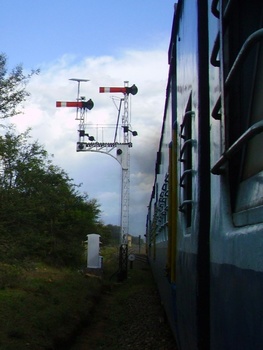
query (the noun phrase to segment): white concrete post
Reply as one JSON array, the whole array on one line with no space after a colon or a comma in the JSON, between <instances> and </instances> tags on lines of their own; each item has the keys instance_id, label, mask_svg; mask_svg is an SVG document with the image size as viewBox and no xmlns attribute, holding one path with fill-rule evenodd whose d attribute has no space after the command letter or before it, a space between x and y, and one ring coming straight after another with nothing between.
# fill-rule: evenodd
<instances>
[{"instance_id":1,"label":"white concrete post","mask_svg":"<svg viewBox=\"0 0 263 350\"><path fill-rule=\"evenodd\" d=\"M101 268L101 258L99 252L100 254L100 235L96 234L88 234L87 237L87 245L88 243L87 252L87 267L90 268Z\"/></svg>"}]
</instances>

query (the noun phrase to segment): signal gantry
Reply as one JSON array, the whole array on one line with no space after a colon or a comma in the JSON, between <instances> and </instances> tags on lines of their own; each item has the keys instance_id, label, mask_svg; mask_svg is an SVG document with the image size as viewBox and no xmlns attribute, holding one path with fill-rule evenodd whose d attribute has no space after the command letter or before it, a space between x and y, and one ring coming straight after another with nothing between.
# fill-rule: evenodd
<instances>
[{"instance_id":1,"label":"signal gantry","mask_svg":"<svg viewBox=\"0 0 263 350\"><path fill-rule=\"evenodd\" d=\"M105 142L103 138L100 140L101 136L107 128L107 125L91 124L87 124L87 111L92 109L94 105L93 101L90 98L87 102L85 97L80 96L80 83L90 81L87 79L79 79L73 78L69 80L76 81L78 84L77 99L73 102L56 101L56 107L76 107L76 120L80 121L78 132L79 134L79 138L76 149L77 152L97 152L109 155L118 161L122 168L121 206L121 221L120 244L127 244L128 240L129 226L129 203L130 181L130 148L132 147L131 136L137 136L137 131L132 131L130 122L129 99L130 95L137 95L138 89L135 85L129 86L129 81L124 81L124 87L100 87L98 92L102 93L123 94L123 98L120 98L117 120L115 126L115 133L112 141L108 140ZM87 131L93 129L96 135L96 138ZM120 124L120 116L123 105L123 113ZM116 154L112 153L116 148ZM103 133L99 131L103 129Z\"/></svg>"}]
</instances>

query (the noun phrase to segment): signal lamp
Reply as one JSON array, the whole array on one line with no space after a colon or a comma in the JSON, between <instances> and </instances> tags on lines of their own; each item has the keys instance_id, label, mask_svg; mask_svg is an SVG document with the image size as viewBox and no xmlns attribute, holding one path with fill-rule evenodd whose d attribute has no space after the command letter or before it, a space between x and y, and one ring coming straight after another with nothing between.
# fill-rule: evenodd
<instances>
[{"instance_id":1,"label":"signal lamp","mask_svg":"<svg viewBox=\"0 0 263 350\"><path fill-rule=\"evenodd\" d=\"M90 99L87 101L82 101L82 108L86 108L90 110L94 107L94 104L92 100Z\"/></svg>"},{"instance_id":2,"label":"signal lamp","mask_svg":"<svg viewBox=\"0 0 263 350\"><path fill-rule=\"evenodd\" d=\"M133 131L128 128L128 126L123 126L124 132L125 133L131 132L133 136L137 136L138 135L137 131Z\"/></svg>"},{"instance_id":3,"label":"signal lamp","mask_svg":"<svg viewBox=\"0 0 263 350\"><path fill-rule=\"evenodd\" d=\"M128 94L131 93L132 95L136 95L138 91L138 88L137 87L134 83L131 87L127 87L126 90Z\"/></svg>"}]
</instances>

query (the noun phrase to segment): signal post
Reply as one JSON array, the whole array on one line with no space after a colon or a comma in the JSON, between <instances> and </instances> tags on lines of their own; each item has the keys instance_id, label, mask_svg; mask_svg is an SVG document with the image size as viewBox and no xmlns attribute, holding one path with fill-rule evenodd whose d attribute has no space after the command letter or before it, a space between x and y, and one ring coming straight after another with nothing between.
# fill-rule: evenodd
<instances>
[{"instance_id":1,"label":"signal post","mask_svg":"<svg viewBox=\"0 0 263 350\"><path fill-rule=\"evenodd\" d=\"M120 242L118 279L123 280L127 277L128 255L129 212L130 178L130 148L132 147L131 136L137 136L137 132L131 130L131 127L129 119L129 95L135 95L139 91L135 85L128 87L128 81L125 81L123 87L99 87L99 93L119 93L123 94L123 98L120 99L120 103L118 109L118 116L115 128L115 134L112 142L100 142L92 135L88 132L87 115L87 111L92 109L94 105L93 101L90 98L87 102L84 97L79 97L80 89L80 83L89 81L85 79L69 79L78 82L78 90L77 101L73 102L56 101L56 107L76 107L76 120L80 120L79 129L79 138L76 150L78 152L97 152L109 155L118 161L121 166L122 170L121 203L121 223ZM117 143L117 137L119 132L122 132L122 141ZM123 113L120 124L120 116L122 104L123 102ZM116 150L115 155L112 151Z\"/></svg>"}]
</instances>

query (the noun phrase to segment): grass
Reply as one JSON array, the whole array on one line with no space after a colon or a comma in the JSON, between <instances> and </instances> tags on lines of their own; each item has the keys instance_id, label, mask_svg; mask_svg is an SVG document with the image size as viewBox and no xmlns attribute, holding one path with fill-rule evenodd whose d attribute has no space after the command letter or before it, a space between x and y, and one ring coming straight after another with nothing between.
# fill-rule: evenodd
<instances>
[{"instance_id":1,"label":"grass","mask_svg":"<svg viewBox=\"0 0 263 350\"><path fill-rule=\"evenodd\" d=\"M97 307L96 312L92 318L92 325L85 330L77 340L72 350L97 349L118 349L120 345L119 340L125 338L127 324L127 318L134 319L134 322L140 321L135 316L137 310L133 308L139 308L143 298L156 292L156 287L150 268L147 264L136 261L134 263L134 268L128 270L128 277L123 283L113 283L111 291L104 296L101 302Z\"/></svg>"},{"instance_id":2,"label":"grass","mask_svg":"<svg viewBox=\"0 0 263 350\"><path fill-rule=\"evenodd\" d=\"M33 264L27 269L5 264L0 264L0 350L22 350L26 349L37 350L66 349L72 336L77 333L81 326L89 322L92 313L101 294L102 289L106 282L98 278L87 278L77 270L61 269L40 264ZM109 280L108 276L116 270L116 248L108 248L103 252L105 269L105 281Z\"/></svg>"}]
</instances>

